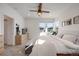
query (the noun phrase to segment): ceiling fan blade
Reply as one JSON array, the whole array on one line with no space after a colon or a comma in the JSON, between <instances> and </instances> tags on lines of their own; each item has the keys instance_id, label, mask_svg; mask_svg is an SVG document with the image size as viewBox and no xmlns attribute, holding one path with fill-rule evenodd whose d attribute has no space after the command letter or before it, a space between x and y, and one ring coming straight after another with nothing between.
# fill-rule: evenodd
<instances>
[{"instance_id":1,"label":"ceiling fan blade","mask_svg":"<svg viewBox=\"0 0 79 59\"><path fill-rule=\"evenodd\" d=\"M39 12L36 10L29 10L32 12Z\"/></svg>"},{"instance_id":2,"label":"ceiling fan blade","mask_svg":"<svg viewBox=\"0 0 79 59\"><path fill-rule=\"evenodd\" d=\"M45 13L51 13L48 11L41 11Z\"/></svg>"}]
</instances>

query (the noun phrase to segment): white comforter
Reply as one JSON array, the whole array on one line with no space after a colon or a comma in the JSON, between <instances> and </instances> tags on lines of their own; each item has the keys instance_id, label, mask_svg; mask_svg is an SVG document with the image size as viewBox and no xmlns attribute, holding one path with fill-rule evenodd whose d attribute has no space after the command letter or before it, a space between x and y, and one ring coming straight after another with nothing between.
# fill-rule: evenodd
<instances>
[{"instance_id":1,"label":"white comforter","mask_svg":"<svg viewBox=\"0 0 79 59\"><path fill-rule=\"evenodd\" d=\"M66 40L61 39L55 36L49 35L45 35L47 36L42 36L38 37L38 38L35 43L31 54L29 55L32 56L54 56L58 53L73 53L77 51L79 51L79 46L74 44L73 43Z\"/></svg>"}]
</instances>

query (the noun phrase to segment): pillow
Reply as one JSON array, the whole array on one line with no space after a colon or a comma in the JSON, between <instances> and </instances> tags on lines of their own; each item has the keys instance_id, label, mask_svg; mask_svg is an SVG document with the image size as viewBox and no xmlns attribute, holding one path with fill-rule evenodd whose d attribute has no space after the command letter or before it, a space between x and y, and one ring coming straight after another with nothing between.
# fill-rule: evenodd
<instances>
[{"instance_id":1,"label":"pillow","mask_svg":"<svg viewBox=\"0 0 79 59\"><path fill-rule=\"evenodd\" d=\"M69 34L64 34L64 37L63 35L62 39L67 40L71 42L75 43L76 39L77 39L75 35Z\"/></svg>"},{"instance_id":2,"label":"pillow","mask_svg":"<svg viewBox=\"0 0 79 59\"><path fill-rule=\"evenodd\" d=\"M56 36L60 38L62 38L64 34L60 33L59 32Z\"/></svg>"},{"instance_id":3,"label":"pillow","mask_svg":"<svg viewBox=\"0 0 79 59\"><path fill-rule=\"evenodd\" d=\"M79 38L78 36L76 41L75 39L75 44L79 45Z\"/></svg>"}]
</instances>

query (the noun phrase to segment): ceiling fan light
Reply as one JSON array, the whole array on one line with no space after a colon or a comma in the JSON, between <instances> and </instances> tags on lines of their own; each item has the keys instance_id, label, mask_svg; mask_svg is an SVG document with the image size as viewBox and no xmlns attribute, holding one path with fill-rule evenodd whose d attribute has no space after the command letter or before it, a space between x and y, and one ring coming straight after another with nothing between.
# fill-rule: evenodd
<instances>
[{"instance_id":1,"label":"ceiling fan light","mask_svg":"<svg viewBox=\"0 0 79 59\"><path fill-rule=\"evenodd\" d=\"M37 13L39 17L40 15L41 17L42 13Z\"/></svg>"}]
</instances>

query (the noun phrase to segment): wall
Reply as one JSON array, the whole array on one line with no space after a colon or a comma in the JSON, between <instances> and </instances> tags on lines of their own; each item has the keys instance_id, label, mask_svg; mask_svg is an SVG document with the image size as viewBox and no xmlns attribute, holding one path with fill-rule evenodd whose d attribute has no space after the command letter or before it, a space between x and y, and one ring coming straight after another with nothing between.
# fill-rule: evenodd
<instances>
[{"instance_id":1,"label":"wall","mask_svg":"<svg viewBox=\"0 0 79 59\"><path fill-rule=\"evenodd\" d=\"M0 34L3 34L4 33L4 29L3 31L4 27L2 26L4 26L3 22L4 24L3 18L4 20L1 10L0 12Z\"/></svg>"},{"instance_id":2,"label":"wall","mask_svg":"<svg viewBox=\"0 0 79 59\"><path fill-rule=\"evenodd\" d=\"M70 18L73 19L73 17L75 17L75 16L79 16L79 3L75 3L70 6L67 9L62 12L62 14L59 17L61 21L61 25L62 25L62 21L66 20L65 21L67 20L70 19ZM72 25L73 25L73 20L72 20ZM69 26L66 26L66 27L69 27ZM79 24L78 25L79 26ZM62 27L62 26L61 27Z\"/></svg>"},{"instance_id":3,"label":"wall","mask_svg":"<svg viewBox=\"0 0 79 59\"><path fill-rule=\"evenodd\" d=\"M72 18L75 16L79 15L79 3L75 3L73 4L67 8L67 9L63 11L59 17L61 20L64 20Z\"/></svg>"},{"instance_id":4,"label":"wall","mask_svg":"<svg viewBox=\"0 0 79 59\"><path fill-rule=\"evenodd\" d=\"M77 4L74 4L67 8L60 16L62 21L65 20L66 22L66 20L71 18L72 19L74 18L72 17L79 16L79 3L75 3ZM73 19L72 21L72 25L68 25L63 27L60 27L59 32L63 33L64 32L71 33L72 31L75 35L75 33L79 34L79 24L73 24Z\"/></svg>"},{"instance_id":5,"label":"wall","mask_svg":"<svg viewBox=\"0 0 79 59\"><path fill-rule=\"evenodd\" d=\"M65 26L60 28L59 31L60 34L71 34L75 35L79 37L79 24L72 24L74 25Z\"/></svg>"},{"instance_id":6,"label":"wall","mask_svg":"<svg viewBox=\"0 0 79 59\"><path fill-rule=\"evenodd\" d=\"M25 19L26 27L28 30L29 35L29 39L35 38L35 37L39 36L39 32L40 34L39 29L39 23L42 22L49 22L53 23L55 21L51 19L44 19L40 17L41 18L29 18Z\"/></svg>"},{"instance_id":7,"label":"wall","mask_svg":"<svg viewBox=\"0 0 79 59\"><path fill-rule=\"evenodd\" d=\"M16 23L20 25L20 31L23 27L24 29L24 19L23 19L21 15L20 17L20 14L15 10L6 4L0 4L0 33L4 34L4 15L6 15L14 19L14 36L12 41L14 41L10 44L13 45L15 44L15 39L16 27Z\"/></svg>"}]
</instances>

